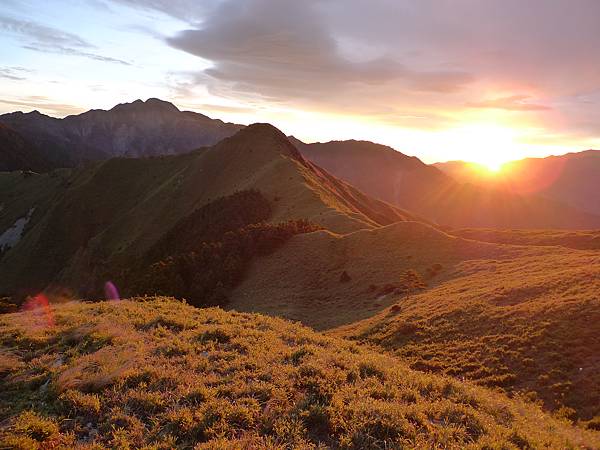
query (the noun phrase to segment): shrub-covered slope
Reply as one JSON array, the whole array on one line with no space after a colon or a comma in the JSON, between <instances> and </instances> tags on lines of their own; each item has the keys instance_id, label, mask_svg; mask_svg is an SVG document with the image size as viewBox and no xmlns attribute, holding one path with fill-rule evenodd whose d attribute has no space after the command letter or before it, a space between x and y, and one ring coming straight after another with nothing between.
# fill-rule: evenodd
<instances>
[{"instance_id":1,"label":"shrub-covered slope","mask_svg":"<svg viewBox=\"0 0 600 450\"><path fill-rule=\"evenodd\" d=\"M247 276L232 294L230 306L235 309L283 316L318 329L327 329L367 318L398 301L403 285L401 280L406 271L416 270L431 288L462 274L455 269L461 262L484 259L513 259L544 250L532 248L492 244L454 237L425 224L414 222L399 222L394 224L369 230L362 230L341 236L325 231L295 236L270 255L256 260L251 266Z\"/></svg>"},{"instance_id":2,"label":"shrub-covered slope","mask_svg":"<svg viewBox=\"0 0 600 450\"><path fill-rule=\"evenodd\" d=\"M29 449L42 448L194 448L356 448L452 448L456 449L599 448L599 434L575 428L542 413L539 409L520 400L509 400L500 394L451 379L412 371L393 358L378 355L348 342L321 335L306 328L278 319L214 309L197 309L163 298L132 301L65 304L48 309L0 316L0 447Z\"/></svg>"}]
</instances>

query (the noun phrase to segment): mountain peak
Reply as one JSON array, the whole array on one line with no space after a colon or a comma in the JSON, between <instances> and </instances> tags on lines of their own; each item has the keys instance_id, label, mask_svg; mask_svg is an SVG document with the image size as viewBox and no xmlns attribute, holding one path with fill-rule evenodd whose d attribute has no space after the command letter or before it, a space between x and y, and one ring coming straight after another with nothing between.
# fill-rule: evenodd
<instances>
[{"instance_id":1,"label":"mountain peak","mask_svg":"<svg viewBox=\"0 0 600 450\"><path fill-rule=\"evenodd\" d=\"M112 108L111 111L150 111L173 112L179 112L179 109L173 104L169 102L155 98L150 98L145 101L138 99L132 102L119 104Z\"/></svg>"},{"instance_id":2,"label":"mountain peak","mask_svg":"<svg viewBox=\"0 0 600 450\"><path fill-rule=\"evenodd\" d=\"M250 146L254 148L258 147L268 149L275 149L281 154L303 161L304 159L294 145L288 139L286 135L274 126L268 123L254 123L240 130L234 135L225 141L236 141L245 146Z\"/></svg>"}]
</instances>

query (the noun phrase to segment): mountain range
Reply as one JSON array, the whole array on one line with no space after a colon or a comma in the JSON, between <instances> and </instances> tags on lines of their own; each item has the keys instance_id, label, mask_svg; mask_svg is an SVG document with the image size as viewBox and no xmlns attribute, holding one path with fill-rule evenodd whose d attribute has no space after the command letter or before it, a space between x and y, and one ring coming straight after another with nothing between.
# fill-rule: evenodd
<instances>
[{"instance_id":1,"label":"mountain range","mask_svg":"<svg viewBox=\"0 0 600 450\"><path fill-rule=\"evenodd\" d=\"M306 158L335 176L355 186L366 194L420 215L443 227L452 228L474 227L591 229L600 227L600 207L595 191L595 173L588 161L597 161L597 151L537 160L527 160L512 163L516 179L527 180L518 188L507 188L497 183L482 183L460 175L465 171L450 170L458 164L426 165L417 158L407 156L389 147L365 141L337 141L307 144L291 137L291 141ZM46 168L73 167L89 162L124 156L141 157L184 153L214 144L240 130L243 126L224 122L193 112L181 111L171 103L155 99L117 105L109 111L93 110L79 115L56 119L36 112L3 114L0 123L11 129L10 137L0 133L0 167L38 171ZM549 174L557 172L556 166L563 167L566 160L570 162L555 179ZM32 154L18 161L12 154ZM547 181L543 189L537 187L539 178ZM536 173L535 180L522 174Z\"/></svg>"},{"instance_id":2,"label":"mountain range","mask_svg":"<svg viewBox=\"0 0 600 450\"><path fill-rule=\"evenodd\" d=\"M101 160L119 156L140 157L184 153L205 146L210 146L238 131L242 126L228 123L193 112L181 111L171 103L152 98L146 101L138 100L131 103L120 104L107 111L103 110L93 110L59 119L47 116L36 111L28 113L18 112L0 115L0 123L11 128L29 141L52 167L72 167L85 162ZM2 147L7 145L0 141Z\"/></svg>"},{"instance_id":3,"label":"mountain range","mask_svg":"<svg viewBox=\"0 0 600 450\"><path fill-rule=\"evenodd\" d=\"M267 124L254 124L211 147L190 153L150 158L115 158L72 169L64 169L24 178L19 172L0 173L0 206L0 229L9 231L20 220L27 220L27 231L22 238L5 245L5 255L0 261L0 291L11 292L20 287L35 291L54 283L79 287L81 293L98 292L84 288L96 281L92 275L101 268L120 262L127 263L140 256L180 221L197 209L219 198L230 196L236 192L254 189L260 191L272 206L271 223L303 218L339 234L388 224L404 220L415 220L417 216L369 197L306 160L279 130Z\"/></svg>"}]
</instances>

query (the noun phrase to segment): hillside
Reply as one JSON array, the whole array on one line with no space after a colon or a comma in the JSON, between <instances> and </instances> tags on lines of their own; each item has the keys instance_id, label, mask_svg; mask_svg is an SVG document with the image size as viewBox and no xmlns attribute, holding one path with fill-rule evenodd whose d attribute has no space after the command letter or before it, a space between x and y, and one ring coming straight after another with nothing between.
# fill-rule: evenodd
<instances>
[{"instance_id":1,"label":"hillside","mask_svg":"<svg viewBox=\"0 0 600 450\"><path fill-rule=\"evenodd\" d=\"M545 407L574 418L589 419L600 416L600 379L598 375L598 355L600 351L597 324L600 319L600 252L591 250L576 250L559 247L543 247L499 246L521 254L475 258L458 263L445 281L409 298L397 295L391 307L366 320L338 329L336 333L376 345L403 358L414 368L474 380L483 385L499 387L510 392L527 392L530 398L538 399Z\"/></svg>"},{"instance_id":2,"label":"hillside","mask_svg":"<svg viewBox=\"0 0 600 450\"><path fill-rule=\"evenodd\" d=\"M472 170L467 163L457 161L437 164L435 166L459 181L480 184L487 184L503 191L524 195L533 193L557 201L567 204L582 211L598 215L600 211L600 199L597 194L598 188L597 174L600 169L600 150L589 150L580 152L542 158L528 158L510 162L504 165L500 173L493 177L482 177L480 171Z\"/></svg>"},{"instance_id":3,"label":"hillside","mask_svg":"<svg viewBox=\"0 0 600 450\"><path fill-rule=\"evenodd\" d=\"M456 236L486 242L520 245L551 246L561 246L569 248L585 250L600 250L600 230L591 230L587 231L581 230L572 231L568 230L513 230L491 229L474 229L463 229L453 230L449 233Z\"/></svg>"},{"instance_id":4,"label":"hillside","mask_svg":"<svg viewBox=\"0 0 600 450\"><path fill-rule=\"evenodd\" d=\"M26 170L38 172L49 170L52 166L41 153L21 135L14 130L7 126L0 124L0 172L9 171Z\"/></svg>"},{"instance_id":5,"label":"hillside","mask_svg":"<svg viewBox=\"0 0 600 450\"><path fill-rule=\"evenodd\" d=\"M51 284L74 289L81 294L99 293L103 282L116 276L122 268L130 266L181 221L209 203L243 190L257 190L265 197L271 208L268 222L275 223L291 220L306 220L337 233L342 233L384 225L401 220L417 220L414 216L382 202L372 199L303 159L283 134L270 125L256 124L245 128L213 147L189 154L141 159L116 158L87 166L83 169L60 171L26 178L10 174L0 174L0 182L7 188L0 191L0 215L1 233L5 233L19 220L31 213L22 235L0 259L0 293L12 294L23 289L33 293Z\"/></svg>"},{"instance_id":6,"label":"hillside","mask_svg":"<svg viewBox=\"0 0 600 450\"><path fill-rule=\"evenodd\" d=\"M485 259L502 259L517 258L527 250L508 246L501 246L453 237L427 225L416 222L400 222L383 227L361 230L345 235L334 234L326 230L295 236L269 256L256 259L244 280L231 295L230 308L242 311L267 313L299 321L317 329L329 329L370 317L396 302L403 287L400 280L406 270L416 270L430 286L435 286L455 276L455 267L463 261ZM343 272L350 279L342 280Z\"/></svg>"},{"instance_id":7,"label":"hillside","mask_svg":"<svg viewBox=\"0 0 600 450\"><path fill-rule=\"evenodd\" d=\"M569 199L557 196L553 198L546 197L535 191L512 191L480 183L473 183L473 179L453 179L434 166L429 166L414 157L409 157L389 147L364 141L335 141L324 143L305 144L294 139L295 144L306 158L372 196L422 215L438 224L452 228L473 227L504 228L536 228L585 229L600 228L600 215L576 202L570 203ZM581 174L581 183L588 186L585 198L590 197L590 187L596 185L594 169Z\"/></svg>"},{"instance_id":8,"label":"hillside","mask_svg":"<svg viewBox=\"0 0 600 450\"><path fill-rule=\"evenodd\" d=\"M306 328L277 319L212 309L195 309L170 299L148 299L94 303L72 302L47 309L0 316L0 446L4 448L194 448L318 448L481 448L599 448L600 436L545 415L539 409L518 399L510 400L500 394L448 378L415 372L393 358L382 356L342 340L325 337Z\"/></svg>"},{"instance_id":9,"label":"hillside","mask_svg":"<svg viewBox=\"0 0 600 450\"><path fill-rule=\"evenodd\" d=\"M145 101L137 100L131 103L120 104L109 110L93 110L77 115L73 115L60 119L47 116L36 111L28 113L18 112L0 115L0 123L9 126L27 138L36 149L55 167L72 167L84 162L102 160L117 156L140 157L183 153L203 147L212 145L240 130L242 126L228 123L189 111L181 111L171 103L152 98Z\"/></svg>"}]
</instances>

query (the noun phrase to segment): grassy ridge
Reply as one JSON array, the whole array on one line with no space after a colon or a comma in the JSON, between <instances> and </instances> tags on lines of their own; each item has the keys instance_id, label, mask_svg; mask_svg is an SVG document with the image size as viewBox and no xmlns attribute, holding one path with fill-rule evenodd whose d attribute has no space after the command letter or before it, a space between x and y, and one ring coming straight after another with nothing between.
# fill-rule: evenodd
<instances>
[{"instance_id":1,"label":"grassy ridge","mask_svg":"<svg viewBox=\"0 0 600 450\"><path fill-rule=\"evenodd\" d=\"M600 437L543 414L538 408L468 384L443 377L416 373L397 361L285 321L252 314L195 309L167 298L105 303L68 303L54 308L50 327L46 316L26 312L0 316L0 446L12 448L174 448L358 448L575 448L600 446Z\"/></svg>"},{"instance_id":2,"label":"grassy ridge","mask_svg":"<svg viewBox=\"0 0 600 450\"><path fill-rule=\"evenodd\" d=\"M587 231L579 230L574 231L570 230L502 230L479 228L464 228L466 229L453 230L450 234L468 239L472 239L487 242L521 245L550 246L563 246L569 248L587 250L596 250L600 249L600 230L591 230Z\"/></svg>"}]
</instances>

